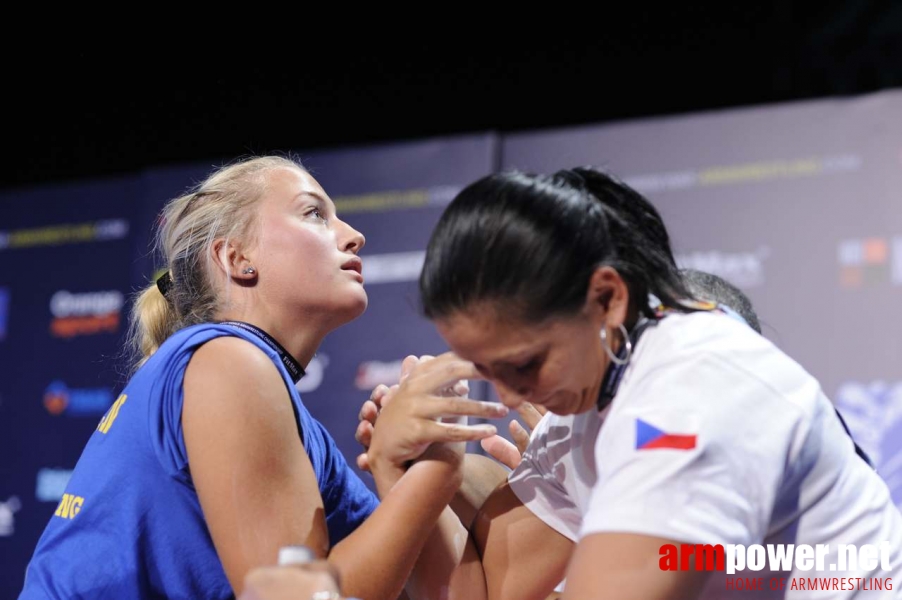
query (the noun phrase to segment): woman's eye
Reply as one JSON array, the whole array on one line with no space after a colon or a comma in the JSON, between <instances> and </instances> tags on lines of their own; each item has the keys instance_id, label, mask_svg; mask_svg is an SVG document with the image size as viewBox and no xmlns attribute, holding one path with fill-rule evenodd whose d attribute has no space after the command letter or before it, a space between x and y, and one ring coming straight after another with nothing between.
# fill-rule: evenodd
<instances>
[{"instance_id":1,"label":"woman's eye","mask_svg":"<svg viewBox=\"0 0 902 600\"><path fill-rule=\"evenodd\" d=\"M321 220L324 224L328 224L328 219L319 208L315 208L307 215L313 216L319 220Z\"/></svg>"},{"instance_id":2,"label":"woman's eye","mask_svg":"<svg viewBox=\"0 0 902 600\"><path fill-rule=\"evenodd\" d=\"M522 365L514 367L516 372L522 374L528 373L534 370L538 367L539 361L536 359L534 359Z\"/></svg>"}]
</instances>

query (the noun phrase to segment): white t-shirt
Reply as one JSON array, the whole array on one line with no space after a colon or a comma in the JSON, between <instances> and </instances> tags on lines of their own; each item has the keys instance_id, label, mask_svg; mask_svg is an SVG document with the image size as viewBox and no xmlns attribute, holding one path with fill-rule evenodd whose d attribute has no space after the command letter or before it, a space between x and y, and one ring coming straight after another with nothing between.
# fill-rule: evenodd
<instances>
[{"instance_id":1,"label":"white t-shirt","mask_svg":"<svg viewBox=\"0 0 902 600\"><path fill-rule=\"evenodd\" d=\"M731 318L715 313L673 314L645 331L637 345L614 400L606 409L568 416L546 415L535 429L520 466L510 474L510 485L521 501L544 522L573 541L598 532L624 532L651 535L689 544L830 544L824 565L837 564L839 544L891 544L891 569L822 572L808 571L748 571L712 575L703 598L864 598L902 598L902 574L893 580L893 591L727 591L726 578L782 577L791 585L791 578L838 577L889 578L902 563L902 516L891 502L889 490L879 476L855 453L854 446L816 380L770 342Z\"/></svg>"}]
</instances>

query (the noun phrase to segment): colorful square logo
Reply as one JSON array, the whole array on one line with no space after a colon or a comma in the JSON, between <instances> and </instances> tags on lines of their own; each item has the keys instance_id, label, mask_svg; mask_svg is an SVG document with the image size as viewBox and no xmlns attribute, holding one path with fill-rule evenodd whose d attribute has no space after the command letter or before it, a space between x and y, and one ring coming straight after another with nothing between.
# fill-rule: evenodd
<instances>
[{"instance_id":1,"label":"colorful square logo","mask_svg":"<svg viewBox=\"0 0 902 600\"><path fill-rule=\"evenodd\" d=\"M892 240L894 255L894 263L898 263L900 257L896 251L897 239L893 240L886 238L875 237L871 238L845 240L840 243L838 249L838 258L840 269L840 283L843 287L854 288L889 282L891 276L890 253ZM894 264L893 269L900 268Z\"/></svg>"}]
</instances>

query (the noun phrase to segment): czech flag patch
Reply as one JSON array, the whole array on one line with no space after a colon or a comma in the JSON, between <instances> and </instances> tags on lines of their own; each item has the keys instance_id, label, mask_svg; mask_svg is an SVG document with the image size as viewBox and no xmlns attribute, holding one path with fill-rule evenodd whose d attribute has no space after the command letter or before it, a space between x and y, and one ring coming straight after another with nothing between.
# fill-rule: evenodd
<instances>
[{"instance_id":1,"label":"czech flag patch","mask_svg":"<svg viewBox=\"0 0 902 600\"><path fill-rule=\"evenodd\" d=\"M636 421L636 450L667 449L688 450L696 448L697 435L673 434L663 431L642 420L637 418Z\"/></svg>"}]
</instances>

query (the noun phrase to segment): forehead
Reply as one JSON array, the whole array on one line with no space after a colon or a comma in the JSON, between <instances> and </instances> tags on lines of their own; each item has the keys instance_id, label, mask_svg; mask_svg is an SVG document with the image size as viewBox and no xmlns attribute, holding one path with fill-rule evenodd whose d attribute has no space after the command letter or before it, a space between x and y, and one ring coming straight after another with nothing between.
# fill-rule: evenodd
<instances>
[{"instance_id":1,"label":"forehead","mask_svg":"<svg viewBox=\"0 0 902 600\"><path fill-rule=\"evenodd\" d=\"M557 336L559 327L553 321L538 323L503 315L499 310L483 307L465 312L459 312L435 322L437 329L455 353L464 358L474 362L489 363L532 351L541 348Z\"/></svg>"},{"instance_id":2,"label":"forehead","mask_svg":"<svg viewBox=\"0 0 902 600\"><path fill-rule=\"evenodd\" d=\"M288 201L292 200L300 194L312 194L322 197L327 203L332 201L317 181L308 173L299 169L284 167L279 167L266 173L266 197L276 200Z\"/></svg>"}]
</instances>

